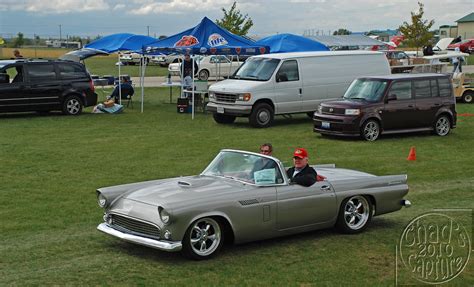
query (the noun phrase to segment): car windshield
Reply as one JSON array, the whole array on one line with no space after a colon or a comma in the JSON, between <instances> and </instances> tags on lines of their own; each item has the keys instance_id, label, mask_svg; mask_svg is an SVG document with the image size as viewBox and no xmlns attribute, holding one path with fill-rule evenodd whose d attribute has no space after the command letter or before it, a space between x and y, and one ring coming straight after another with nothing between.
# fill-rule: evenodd
<instances>
[{"instance_id":1,"label":"car windshield","mask_svg":"<svg viewBox=\"0 0 474 287\"><path fill-rule=\"evenodd\" d=\"M205 176L215 176L229 178L235 180L258 185L269 185L283 183L283 178L278 165L274 159L255 154L233 151L221 151L201 174Z\"/></svg>"},{"instance_id":2,"label":"car windshield","mask_svg":"<svg viewBox=\"0 0 474 287\"><path fill-rule=\"evenodd\" d=\"M235 72L231 78L234 79L252 80L259 81L265 81L269 80L278 65L280 61L279 59L274 59L257 57L255 58L250 58Z\"/></svg>"},{"instance_id":3,"label":"car windshield","mask_svg":"<svg viewBox=\"0 0 474 287\"><path fill-rule=\"evenodd\" d=\"M367 79L355 79L352 83L342 98L346 99L363 100L371 102L375 102L380 100L382 96L387 85L387 81L383 80Z\"/></svg>"}]
</instances>

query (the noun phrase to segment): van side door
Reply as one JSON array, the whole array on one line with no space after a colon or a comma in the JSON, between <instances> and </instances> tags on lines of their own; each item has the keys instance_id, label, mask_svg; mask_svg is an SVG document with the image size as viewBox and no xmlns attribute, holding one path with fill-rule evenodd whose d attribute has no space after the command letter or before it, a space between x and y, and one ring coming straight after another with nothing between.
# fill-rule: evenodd
<instances>
[{"instance_id":1,"label":"van side door","mask_svg":"<svg viewBox=\"0 0 474 287\"><path fill-rule=\"evenodd\" d=\"M26 70L31 89L31 96L30 103L32 106L32 110L43 110L54 109L58 107L60 103L60 99L62 92L61 82L58 77L54 63L29 63Z\"/></svg>"},{"instance_id":2,"label":"van side door","mask_svg":"<svg viewBox=\"0 0 474 287\"><path fill-rule=\"evenodd\" d=\"M24 66L22 63L16 63L16 64L7 66L0 71L1 74L4 74L5 80L4 82L0 83L0 111L5 112L27 111L28 107L30 94L30 90L27 83L25 79Z\"/></svg>"},{"instance_id":3,"label":"van side door","mask_svg":"<svg viewBox=\"0 0 474 287\"><path fill-rule=\"evenodd\" d=\"M438 87L436 79L420 79L414 81L415 97L417 116L418 121L415 121L416 127L431 127L435 119L436 114L441 105L441 101L439 96Z\"/></svg>"},{"instance_id":4,"label":"van side door","mask_svg":"<svg viewBox=\"0 0 474 287\"><path fill-rule=\"evenodd\" d=\"M299 71L299 66L297 60L293 59L284 61L283 61L279 69L275 75L275 87L274 92L275 112L276 114L293 113L301 112L302 108L302 82Z\"/></svg>"},{"instance_id":5,"label":"van side door","mask_svg":"<svg viewBox=\"0 0 474 287\"><path fill-rule=\"evenodd\" d=\"M417 119L416 114L415 101L413 95L413 89L411 79L406 81L393 81L385 99L384 109L380 114L383 124L383 129L388 130L407 129L416 126Z\"/></svg>"}]
</instances>

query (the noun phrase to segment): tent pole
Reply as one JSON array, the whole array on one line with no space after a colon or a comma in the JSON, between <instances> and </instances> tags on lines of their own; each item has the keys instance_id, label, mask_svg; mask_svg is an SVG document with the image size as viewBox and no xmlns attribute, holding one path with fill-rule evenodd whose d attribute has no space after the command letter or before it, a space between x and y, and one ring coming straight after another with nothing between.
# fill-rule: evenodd
<instances>
[{"instance_id":1,"label":"tent pole","mask_svg":"<svg viewBox=\"0 0 474 287\"><path fill-rule=\"evenodd\" d=\"M195 91L194 86L195 88L194 75L195 75L194 66L195 62L194 61L194 56L193 54L192 61L192 118L194 121L195 105Z\"/></svg>"},{"instance_id":2,"label":"tent pole","mask_svg":"<svg viewBox=\"0 0 474 287\"><path fill-rule=\"evenodd\" d=\"M118 81L119 97L119 103L121 106L121 96L122 98L121 91L121 68L120 53L118 53Z\"/></svg>"},{"instance_id":3,"label":"tent pole","mask_svg":"<svg viewBox=\"0 0 474 287\"><path fill-rule=\"evenodd\" d=\"M141 74L140 81L141 79L141 113L143 113L144 107L144 81L145 71L145 67L144 62L145 64L145 59L144 55L142 55L143 57Z\"/></svg>"}]
</instances>

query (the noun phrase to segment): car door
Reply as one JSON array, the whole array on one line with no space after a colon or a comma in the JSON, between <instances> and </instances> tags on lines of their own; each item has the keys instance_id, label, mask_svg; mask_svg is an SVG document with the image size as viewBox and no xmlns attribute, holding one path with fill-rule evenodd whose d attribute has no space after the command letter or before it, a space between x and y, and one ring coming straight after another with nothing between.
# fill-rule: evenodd
<instances>
[{"instance_id":1,"label":"car door","mask_svg":"<svg viewBox=\"0 0 474 287\"><path fill-rule=\"evenodd\" d=\"M416 127L430 127L434 121L437 111L441 105L441 101L438 92L438 88L436 79L419 79L415 80L414 79L415 98L416 109L417 115Z\"/></svg>"},{"instance_id":2,"label":"car door","mask_svg":"<svg viewBox=\"0 0 474 287\"><path fill-rule=\"evenodd\" d=\"M296 113L302 111L302 81L300 77L299 67L297 59L283 61L275 76L275 89L274 89L276 113L280 114L285 113Z\"/></svg>"},{"instance_id":3,"label":"car door","mask_svg":"<svg viewBox=\"0 0 474 287\"><path fill-rule=\"evenodd\" d=\"M407 80L405 81L396 81L392 83L386 96L384 107L380 114L382 121L383 129L388 130L407 129L416 126L416 113L415 102L413 95L412 80Z\"/></svg>"},{"instance_id":4,"label":"car door","mask_svg":"<svg viewBox=\"0 0 474 287\"><path fill-rule=\"evenodd\" d=\"M57 108L60 104L60 99L62 91L62 87L61 82L58 77L54 63L50 62L42 62L40 63L31 63L26 66L26 70L27 78L30 84L31 95L30 102L32 109L45 110Z\"/></svg>"},{"instance_id":5,"label":"car door","mask_svg":"<svg viewBox=\"0 0 474 287\"><path fill-rule=\"evenodd\" d=\"M297 184L291 184L277 187L277 229L280 230L327 222L334 219L337 215L337 205L334 191L328 182L324 181L318 182L308 188Z\"/></svg>"},{"instance_id":6,"label":"car door","mask_svg":"<svg viewBox=\"0 0 474 287\"><path fill-rule=\"evenodd\" d=\"M5 112L27 111L29 104L30 90L26 82L25 78L24 67L22 63L18 63L16 64L7 66L0 71L0 73L9 75L7 76L4 83L0 83L0 111Z\"/></svg>"}]
</instances>

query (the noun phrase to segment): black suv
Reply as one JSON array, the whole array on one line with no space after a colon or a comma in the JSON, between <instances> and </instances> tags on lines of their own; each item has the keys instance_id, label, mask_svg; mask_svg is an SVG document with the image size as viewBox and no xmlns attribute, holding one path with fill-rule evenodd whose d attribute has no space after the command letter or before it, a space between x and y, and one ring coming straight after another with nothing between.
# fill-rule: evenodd
<instances>
[{"instance_id":1,"label":"black suv","mask_svg":"<svg viewBox=\"0 0 474 287\"><path fill-rule=\"evenodd\" d=\"M341 100L321 103L314 115L314 131L326 135L353 136L362 136L365 140L374 141L382 134L422 131L431 131L440 136L446 136L451 129L456 127L456 121L457 117L453 92L450 75L446 74L393 74L395 75L366 77L356 79L350 86Z\"/></svg>"},{"instance_id":2,"label":"black suv","mask_svg":"<svg viewBox=\"0 0 474 287\"><path fill-rule=\"evenodd\" d=\"M73 115L77 115L81 113L84 106L93 106L97 104L97 95L94 91L94 86L90 76L83 64L71 61L53 60L22 60L8 60L0 61L0 112L17 112L36 111L40 112L56 110L61 110L64 114Z\"/></svg>"}]
</instances>

